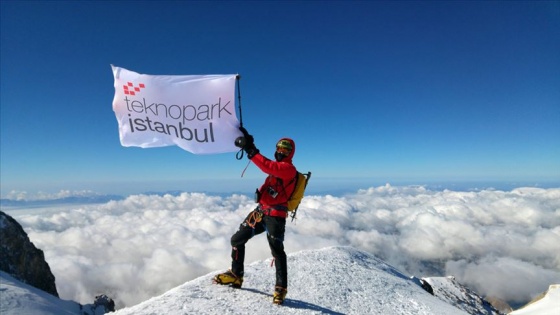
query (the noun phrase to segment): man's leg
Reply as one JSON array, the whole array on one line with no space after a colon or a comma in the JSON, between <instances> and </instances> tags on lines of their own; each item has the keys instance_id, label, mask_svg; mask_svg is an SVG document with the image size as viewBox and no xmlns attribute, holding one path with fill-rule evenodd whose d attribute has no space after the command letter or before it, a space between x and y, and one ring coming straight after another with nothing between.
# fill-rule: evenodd
<instances>
[{"instance_id":1,"label":"man's leg","mask_svg":"<svg viewBox=\"0 0 560 315\"><path fill-rule=\"evenodd\" d=\"M266 224L267 232L267 237L271 252L275 260L276 274L276 286L286 289L288 284L287 269L287 259L283 244L284 238L286 221L284 218L272 217L266 216L264 223Z\"/></svg>"},{"instance_id":2,"label":"man's leg","mask_svg":"<svg viewBox=\"0 0 560 315\"><path fill-rule=\"evenodd\" d=\"M235 234L231 238L231 243L232 249L231 254L232 262L231 269L233 273L239 277L243 277L244 271L245 245L252 237L261 233L265 230L261 221L257 223L252 227L246 222L252 217L250 213L245 220L240 224L239 228Z\"/></svg>"}]
</instances>

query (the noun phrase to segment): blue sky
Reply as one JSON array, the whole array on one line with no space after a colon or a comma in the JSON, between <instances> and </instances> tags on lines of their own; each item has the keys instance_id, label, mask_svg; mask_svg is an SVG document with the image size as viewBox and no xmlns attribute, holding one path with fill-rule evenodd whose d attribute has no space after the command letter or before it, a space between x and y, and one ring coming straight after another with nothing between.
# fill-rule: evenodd
<instances>
[{"instance_id":1,"label":"blue sky","mask_svg":"<svg viewBox=\"0 0 560 315\"><path fill-rule=\"evenodd\" d=\"M297 141L295 163L301 171L312 170L317 181L336 189L353 182L366 187L388 182L418 184L449 181L512 182L523 184L556 185L560 182L560 3L551 1L479 2L228 2L109 2L1 1L1 196L13 191L93 190L103 193L132 193L150 190L245 190L261 180L263 175L253 166L240 178L247 161L237 161L234 154L194 155L175 147L146 149L121 147L112 102L114 91L111 64L145 74L240 74L244 126L254 135L260 151L271 156L277 139L286 135Z\"/></svg>"}]
</instances>

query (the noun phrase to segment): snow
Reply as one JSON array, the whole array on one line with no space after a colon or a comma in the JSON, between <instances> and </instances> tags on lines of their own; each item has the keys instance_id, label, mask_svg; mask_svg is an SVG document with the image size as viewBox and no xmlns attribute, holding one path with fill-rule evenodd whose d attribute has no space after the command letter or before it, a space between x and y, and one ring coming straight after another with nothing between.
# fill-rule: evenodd
<instances>
[{"instance_id":1,"label":"snow","mask_svg":"<svg viewBox=\"0 0 560 315\"><path fill-rule=\"evenodd\" d=\"M271 265L272 259L258 261L246 266L245 281L242 288L238 289L212 284L212 276L220 271L213 272L183 284L161 295L134 306L119 310L114 315L171 314L322 314L383 314L387 315L428 314L468 314L426 292L408 277L398 270L372 255L350 247L329 247L324 249L303 251L288 255L290 285L285 303L281 306L273 305L271 293L274 287L275 270ZM1 306L0 311L1 315L22 314L82 314L85 310L78 303L59 299L40 290L22 283L1 271L0 286Z\"/></svg>"},{"instance_id":2,"label":"snow","mask_svg":"<svg viewBox=\"0 0 560 315\"><path fill-rule=\"evenodd\" d=\"M80 308L80 304L76 302L62 300L39 289L21 282L15 279L7 273L0 271L0 314L5 315L18 315L25 314L29 315L40 314L79 314Z\"/></svg>"},{"instance_id":3,"label":"snow","mask_svg":"<svg viewBox=\"0 0 560 315\"><path fill-rule=\"evenodd\" d=\"M487 304L476 294L460 284L452 277L422 278L433 286L435 297L420 287L418 278L409 276L371 254L352 247L336 246L312 250L305 250L288 255L289 281L288 295L284 305L279 306L272 303L272 291L274 287L275 269L271 266L272 258L261 260L247 265L243 287L238 289L212 284L212 276L225 270L218 270L180 285L159 296L153 297L139 304L118 310L113 315L191 314L352 314L419 315L491 314ZM0 315L39 314L45 315L86 314L104 314L104 309L95 308L90 304L82 306L76 302L63 300L16 280L5 272L0 272ZM509 315L558 315L560 310L560 285L551 285L546 295L541 299Z\"/></svg>"},{"instance_id":4,"label":"snow","mask_svg":"<svg viewBox=\"0 0 560 315\"><path fill-rule=\"evenodd\" d=\"M75 315L102 315L106 313L104 305L87 304L83 306L77 302L61 299L46 292L24 283L16 279L4 271L0 271L0 315L66 315L70 314Z\"/></svg>"},{"instance_id":5,"label":"snow","mask_svg":"<svg viewBox=\"0 0 560 315\"><path fill-rule=\"evenodd\" d=\"M455 277L451 276L447 277L434 277L424 278L424 280L428 282L432 288L435 296L444 301L466 311L471 314L491 314L496 315L500 314L499 311L492 307L488 302L484 300L476 293L456 281Z\"/></svg>"},{"instance_id":6,"label":"snow","mask_svg":"<svg viewBox=\"0 0 560 315\"><path fill-rule=\"evenodd\" d=\"M547 292L544 297L522 308L512 312L508 315L556 315L560 314L560 284L550 285L550 286Z\"/></svg>"},{"instance_id":7,"label":"snow","mask_svg":"<svg viewBox=\"0 0 560 315\"><path fill-rule=\"evenodd\" d=\"M383 314L387 315L426 314L468 314L426 292L407 276L374 256L350 247L330 247L317 250L303 251L288 255L289 275L290 282L286 302L281 306L273 305L271 293L274 287L275 269L271 267L271 259L256 262L246 266L245 277L242 290L212 284L211 279L217 272L211 273L193 280L171 290L164 294L134 306L117 311L114 315L172 314L256 314L281 314Z\"/></svg>"}]
</instances>

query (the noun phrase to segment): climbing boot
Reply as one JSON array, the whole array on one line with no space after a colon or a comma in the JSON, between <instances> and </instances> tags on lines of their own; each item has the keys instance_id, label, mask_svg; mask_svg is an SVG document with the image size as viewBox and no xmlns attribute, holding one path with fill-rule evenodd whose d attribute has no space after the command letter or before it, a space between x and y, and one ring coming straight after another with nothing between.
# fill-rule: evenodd
<instances>
[{"instance_id":1,"label":"climbing boot","mask_svg":"<svg viewBox=\"0 0 560 315\"><path fill-rule=\"evenodd\" d=\"M284 303L285 297L287 293L287 289L279 286L276 286L273 295L273 303L279 305Z\"/></svg>"},{"instance_id":2,"label":"climbing boot","mask_svg":"<svg viewBox=\"0 0 560 315\"><path fill-rule=\"evenodd\" d=\"M241 288L243 281L243 277L239 277L236 275L230 270L227 271L227 272L216 275L213 279L213 282L217 284L224 285L230 285L235 288Z\"/></svg>"}]
</instances>

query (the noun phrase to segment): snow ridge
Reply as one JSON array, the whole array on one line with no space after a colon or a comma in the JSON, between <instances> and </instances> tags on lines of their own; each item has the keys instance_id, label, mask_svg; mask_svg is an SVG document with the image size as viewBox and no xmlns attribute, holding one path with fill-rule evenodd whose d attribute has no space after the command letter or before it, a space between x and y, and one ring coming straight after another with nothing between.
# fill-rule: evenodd
<instances>
[{"instance_id":1,"label":"snow ridge","mask_svg":"<svg viewBox=\"0 0 560 315\"><path fill-rule=\"evenodd\" d=\"M555 315L560 314L560 284L556 284L554 285L550 285L548 289L542 298L536 300L530 303L522 308L517 310L510 313L510 315Z\"/></svg>"},{"instance_id":2,"label":"snow ridge","mask_svg":"<svg viewBox=\"0 0 560 315\"><path fill-rule=\"evenodd\" d=\"M243 289L236 289L212 284L211 279L216 272L197 278L171 290L162 295L134 306L117 311L114 315L171 314L300 314L375 314L393 315L442 314L468 314L426 292L407 276L396 269L372 255L350 247L329 247L317 250L308 250L288 255L289 281L288 296L283 306L272 305L272 291L274 287L275 272L271 265L272 259L256 262L246 266Z\"/></svg>"},{"instance_id":3,"label":"snow ridge","mask_svg":"<svg viewBox=\"0 0 560 315\"><path fill-rule=\"evenodd\" d=\"M468 312L468 313L473 314L500 315L502 313L492 306L490 303L468 288L457 282L454 277L450 276L451 277L436 277L424 278L431 286L433 288L435 296L448 303Z\"/></svg>"}]
</instances>

